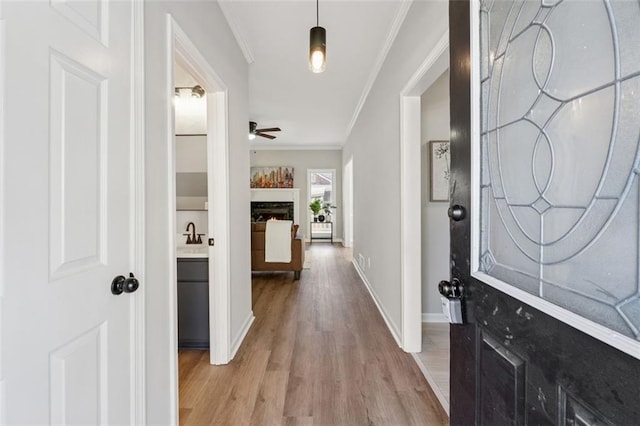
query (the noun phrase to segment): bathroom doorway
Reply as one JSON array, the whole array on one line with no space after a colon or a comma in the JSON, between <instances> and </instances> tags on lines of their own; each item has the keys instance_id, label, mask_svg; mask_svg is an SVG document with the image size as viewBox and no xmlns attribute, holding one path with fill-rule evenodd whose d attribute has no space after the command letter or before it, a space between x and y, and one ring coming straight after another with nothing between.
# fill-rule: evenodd
<instances>
[{"instance_id":1,"label":"bathroom doorway","mask_svg":"<svg viewBox=\"0 0 640 426\"><path fill-rule=\"evenodd\" d=\"M178 345L179 351L192 350L211 350L209 305L208 188L207 135L207 110L206 93L201 84L186 68L179 58L174 58L174 118L175 140L175 198L176 212L175 231L176 269Z\"/></svg>"},{"instance_id":2,"label":"bathroom doorway","mask_svg":"<svg viewBox=\"0 0 640 426\"><path fill-rule=\"evenodd\" d=\"M226 87L214 70L174 20L169 17L170 39L168 55L171 61L171 71L168 90L174 95L169 107L173 119L171 137L169 143L174 179L172 189L171 223L168 236L175 241L175 265L170 298L175 321L171 321L171 335L175 336L173 369L178 377L178 346L209 350L210 364L226 364L231 360L229 305L230 300L229 259L228 157L227 100Z\"/></svg>"}]
</instances>

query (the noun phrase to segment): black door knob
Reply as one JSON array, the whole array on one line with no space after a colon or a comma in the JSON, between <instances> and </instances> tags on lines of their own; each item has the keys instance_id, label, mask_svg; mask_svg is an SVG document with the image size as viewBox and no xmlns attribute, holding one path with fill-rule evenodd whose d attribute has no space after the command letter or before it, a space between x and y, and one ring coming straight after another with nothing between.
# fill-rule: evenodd
<instances>
[{"instance_id":1,"label":"black door knob","mask_svg":"<svg viewBox=\"0 0 640 426\"><path fill-rule=\"evenodd\" d=\"M459 221L463 220L466 216L466 210L463 206L457 205L452 205L448 210L448 215L451 220L455 221Z\"/></svg>"},{"instance_id":2,"label":"black door knob","mask_svg":"<svg viewBox=\"0 0 640 426\"><path fill-rule=\"evenodd\" d=\"M450 298L461 298L463 295L463 290L464 290L462 282L456 278L452 278L451 282L444 280L439 282L438 287L439 293L444 296Z\"/></svg>"},{"instance_id":3,"label":"black door knob","mask_svg":"<svg viewBox=\"0 0 640 426\"><path fill-rule=\"evenodd\" d=\"M112 294L117 295L119 295L123 293L126 279L124 276L120 275L118 276L117 276L112 280L111 289Z\"/></svg>"},{"instance_id":4,"label":"black door knob","mask_svg":"<svg viewBox=\"0 0 640 426\"><path fill-rule=\"evenodd\" d=\"M128 293L132 293L136 291L139 287L139 281L135 278L133 273L130 273L128 278L125 279L124 284L124 292Z\"/></svg>"},{"instance_id":5,"label":"black door knob","mask_svg":"<svg viewBox=\"0 0 640 426\"><path fill-rule=\"evenodd\" d=\"M128 279L121 275L116 276L112 281L111 286L111 290L112 294L116 295L120 295L124 292L128 293L132 293L136 291L139 287L139 282L134 276L131 272Z\"/></svg>"}]
</instances>

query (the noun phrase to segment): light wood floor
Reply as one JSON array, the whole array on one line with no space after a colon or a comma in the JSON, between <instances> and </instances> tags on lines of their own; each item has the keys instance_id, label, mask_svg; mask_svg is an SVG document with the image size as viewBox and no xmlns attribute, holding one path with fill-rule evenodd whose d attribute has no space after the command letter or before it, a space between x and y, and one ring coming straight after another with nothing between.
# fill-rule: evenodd
<instances>
[{"instance_id":1,"label":"light wood floor","mask_svg":"<svg viewBox=\"0 0 640 426\"><path fill-rule=\"evenodd\" d=\"M450 363L449 330L450 327L448 323L422 323L422 352L417 354L415 358L419 366L425 375L435 394L447 412L449 409L449 398L450 378L449 367Z\"/></svg>"},{"instance_id":2,"label":"light wood floor","mask_svg":"<svg viewBox=\"0 0 640 426\"><path fill-rule=\"evenodd\" d=\"M228 366L212 366L208 364L209 354L204 351L180 351L179 360L180 423L186 425L224 424L289 425L406 425L446 425L448 419L412 357L398 348L370 296L351 265L350 251L337 245L315 244L310 248L312 255L311 269L302 271L301 281L293 281L291 273L266 273L253 276L253 308L256 319L234 360Z\"/></svg>"}]
</instances>

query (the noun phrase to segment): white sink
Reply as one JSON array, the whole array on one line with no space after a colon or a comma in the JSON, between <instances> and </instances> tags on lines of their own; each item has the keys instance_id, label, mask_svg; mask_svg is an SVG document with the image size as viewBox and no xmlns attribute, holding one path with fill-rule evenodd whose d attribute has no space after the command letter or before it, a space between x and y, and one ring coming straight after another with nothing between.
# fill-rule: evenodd
<instances>
[{"instance_id":1,"label":"white sink","mask_svg":"<svg viewBox=\"0 0 640 426\"><path fill-rule=\"evenodd\" d=\"M193 258L204 257L208 257L208 246L206 245L200 244L198 245L180 246L176 248L177 257L188 257Z\"/></svg>"}]
</instances>

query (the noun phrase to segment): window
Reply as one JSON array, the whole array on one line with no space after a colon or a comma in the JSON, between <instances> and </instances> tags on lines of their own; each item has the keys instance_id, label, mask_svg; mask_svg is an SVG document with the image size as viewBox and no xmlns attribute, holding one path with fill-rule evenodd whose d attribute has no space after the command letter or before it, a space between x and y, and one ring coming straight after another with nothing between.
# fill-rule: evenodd
<instances>
[{"instance_id":1,"label":"window","mask_svg":"<svg viewBox=\"0 0 640 426\"><path fill-rule=\"evenodd\" d=\"M308 194L309 202L318 199L323 203L329 203L333 205L335 200L335 170L309 170L308 174L309 190Z\"/></svg>"},{"instance_id":2,"label":"window","mask_svg":"<svg viewBox=\"0 0 640 426\"><path fill-rule=\"evenodd\" d=\"M335 182L336 173L335 169L308 169L308 200L307 204L314 200L320 200L323 206L326 205L335 206L336 195ZM335 221L335 209L330 209L332 214L328 215L323 209L317 219L320 223L314 224L313 231L314 238L319 237L325 239L330 238L332 233L332 224L326 223ZM309 221L315 221L309 210ZM308 235L311 235L311 224L308 230Z\"/></svg>"}]
</instances>

